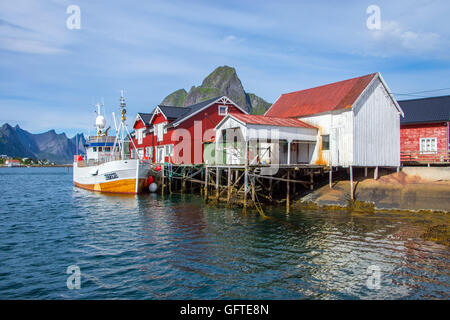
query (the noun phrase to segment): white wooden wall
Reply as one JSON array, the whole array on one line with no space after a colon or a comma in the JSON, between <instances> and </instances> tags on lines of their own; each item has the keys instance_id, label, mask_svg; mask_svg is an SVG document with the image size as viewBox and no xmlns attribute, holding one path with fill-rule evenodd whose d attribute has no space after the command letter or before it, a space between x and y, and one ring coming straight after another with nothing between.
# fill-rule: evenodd
<instances>
[{"instance_id":1,"label":"white wooden wall","mask_svg":"<svg viewBox=\"0 0 450 320\"><path fill-rule=\"evenodd\" d=\"M354 108L354 135L353 139L354 147L354 154L353 165L358 166L400 166L400 114L381 81L377 78L367 89Z\"/></svg>"}]
</instances>

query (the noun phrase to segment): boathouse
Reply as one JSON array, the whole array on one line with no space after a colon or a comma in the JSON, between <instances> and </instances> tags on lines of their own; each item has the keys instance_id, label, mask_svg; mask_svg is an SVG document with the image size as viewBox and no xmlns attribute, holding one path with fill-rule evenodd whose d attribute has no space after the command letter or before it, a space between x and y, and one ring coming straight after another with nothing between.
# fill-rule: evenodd
<instances>
[{"instance_id":1,"label":"boathouse","mask_svg":"<svg viewBox=\"0 0 450 320\"><path fill-rule=\"evenodd\" d=\"M450 160L449 156L450 150L450 96L442 96L436 97L399 101L399 104L405 112L405 116L401 121L401 159L403 163L413 164L450 164Z\"/></svg>"},{"instance_id":2,"label":"boathouse","mask_svg":"<svg viewBox=\"0 0 450 320\"><path fill-rule=\"evenodd\" d=\"M135 121L133 125L134 130L133 137L133 141L136 146L140 158L148 159L155 163L192 164L204 164L205 155L205 146L211 143L215 138L215 126L225 117L230 113L236 113L247 114L247 111L236 104L232 100L225 96L219 96L194 105L182 107L157 105L152 113L138 113Z\"/></svg>"},{"instance_id":3,"label":"boathouse","mask_svg":"<svg viewBox=\"0 0 450 320\"><path fill-rule=\"evenodd\" d=\"M310 164L317 140L318 129L300 120L292 118L267 117L259 115L235 114L230 112L216 127L216 164L226 164L237 165L246 163L246 153L248 156L248 165L269 165L278 164L282 165L299 164Z\"/></svg>"},{"instance_id":4,"label":"boathouse","mask_svg":"<svg viewBox=\"0 0 450 320\"><path fill-rule=\"evenodd\" d=\"M401 108L395 99L379 72L369 75L329 84L309 89L283 94L263 116L296 119L317 128L316 142L307 146L314 146L310 160L310 164L340 167L400 167L400 117L404 115ZM293 145L288 143L288 147Z\"/></svg>"}]
</instances>

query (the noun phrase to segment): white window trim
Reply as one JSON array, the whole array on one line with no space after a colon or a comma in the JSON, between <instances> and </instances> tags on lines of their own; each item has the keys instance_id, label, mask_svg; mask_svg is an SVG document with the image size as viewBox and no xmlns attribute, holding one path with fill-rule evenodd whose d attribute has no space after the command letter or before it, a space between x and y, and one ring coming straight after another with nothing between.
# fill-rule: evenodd
<instances>
[{"instance_id":1,"label":"white window trim","mask_svg":"<svg viewBox=\"0 0 450 320\"><path fill-rule=\"evenodd\" d=\"M218 105L218 114L221 116L226 116L228 113L228 106L226 105ZM221 108L225 108L225 112L223 112L225 113L221 112Z\"/></svg>"},{"instance_id":2,"label":"white window trim","mask_svg":"<svg viewBox=\"0 0 450 320\"><path fill-rule=\"evenodd\" d=\"M437 137L428 137L424 138L419 138L419 144L420 152L423 154L431 154L437 152L438 148L438 142ZM426 140L430 140L430 146L432 140L435 140L435 150L423 150L422 147L422 141L425 141L425 145L426 144Z\"/></svg>"},{"instance_id":3,"label":"white window trim","mask_svg":"<svg viewBox=\"0 0 450 320\"><path fill-rule=\"evenodd\" d=\"M135 131L137 131L137 136L138 144L142 144L143 142L143 129L139 129Z\"/></svg>"}]
</instances>

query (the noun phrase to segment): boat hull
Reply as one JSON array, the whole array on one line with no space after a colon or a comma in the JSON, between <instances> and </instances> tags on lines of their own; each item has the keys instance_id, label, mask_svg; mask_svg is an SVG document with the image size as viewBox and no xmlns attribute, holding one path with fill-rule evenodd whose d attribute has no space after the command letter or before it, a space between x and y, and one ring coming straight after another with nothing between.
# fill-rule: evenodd
<instances>
[{"instance_id":1,"label":"boat hull","mask_svg":"<svg viewBox=\"0 0 450 320\"><path fill-rule=\"evenodd\" d=\"M136 159L130 160L120 160L108 162L93 166L84 166L83 163L78 162L74 162L73 179L75 186L84 189L92 191L111 193L134 194L142 192L147 187L147 180L150 169L150 164L143 163Z\"/></svg>"}]
</instances>

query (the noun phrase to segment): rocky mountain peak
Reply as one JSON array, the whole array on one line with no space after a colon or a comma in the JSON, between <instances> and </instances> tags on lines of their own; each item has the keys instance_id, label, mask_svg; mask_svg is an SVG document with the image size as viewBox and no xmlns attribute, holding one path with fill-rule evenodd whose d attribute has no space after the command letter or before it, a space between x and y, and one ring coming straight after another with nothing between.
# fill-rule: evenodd
<instances>
[{"instance_id":1,"label":"rocky mountain peak","mask_svg":"<svg viewBox=\"0 0 450 320\"><path fill-rule=\"evenodd\" d=\"M217 68L205 78L200 86L192 86L188 93L183 89L179 89L168 96L163 100L161 104L165 105L182 106L186 106L198 103L219 96L226 95L234 102L248 111L252 113L258 112L260 114L272 105L253 94L250 96L246 93L242 84L238 76L235 68L227 66L221 66Z\"/></svg>"}]
</instances>

